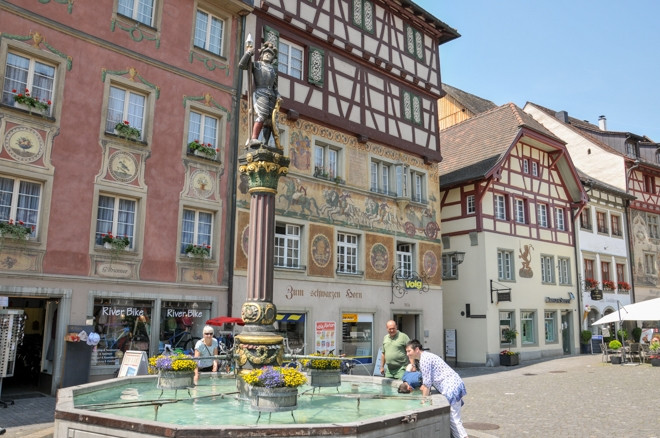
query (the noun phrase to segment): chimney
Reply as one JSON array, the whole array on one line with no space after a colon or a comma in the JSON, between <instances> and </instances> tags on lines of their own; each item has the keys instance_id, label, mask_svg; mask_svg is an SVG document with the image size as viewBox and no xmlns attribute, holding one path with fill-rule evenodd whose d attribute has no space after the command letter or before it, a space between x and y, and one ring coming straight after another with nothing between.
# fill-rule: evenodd
<instances>
[{"instance_id":1,"label":"chimney","mask_svg":"<svg viewBox=\"0 0 660 438\"><path fill-rule=\"evenodd\" d=\"M568 123L568 115L567 111L560 111L555 114L555 117L559 120L564 123Z\"/></svg>"},{"instance_id":2,"label":"chimney","mask_svg":"<svg viewBox=\"0 0 660 438\"><path fill-rule=\"evenodd\" d=\"M604 115L600 115L598 119L599 128L601 131L605 131L607 130L606 121L606 116Z\"/></svg>"}]
</instances>

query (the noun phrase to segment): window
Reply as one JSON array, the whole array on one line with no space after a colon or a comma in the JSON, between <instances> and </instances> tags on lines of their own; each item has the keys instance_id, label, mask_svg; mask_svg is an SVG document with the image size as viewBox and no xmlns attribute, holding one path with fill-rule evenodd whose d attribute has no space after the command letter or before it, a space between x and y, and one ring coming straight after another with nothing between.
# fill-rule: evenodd
<instances>
[{"instance_id":1,"label":"window","mask_svg":"<svg viewBox=\"0 0 660 438\"><path fill-rule=\"evenodd\" d=\"M601 233L608 234L609 232L607 225L607 214L604 212L597 211L596 213L597 217L597 229L598 233Z\"/></svg>"},{"instance_id":2,"label":"window","mask_svg":"<svg viewBox=\"0 0 660 438\"><path fill-rule=\"evenodd\" d=\"M458 279L458 263L455 254L442 254L442 280L454 279Z\"/></svg>"},{"instance_id":3,"label":"window","mask_svg":"<svg viewBox=\"0 0 660 438\"><path fill-rule=\"evenodd\" d=\"M529 174L529 163L528 159L523 159L523 173Z\"/></svg>"},{"instance_id":4,"label":"window","mask_svg":"<svg viewBox=\"0 0 660 438\"><path fill-rule=\"evenodd\" d=\"M340 177L339 170L340 150L341 149L317 142L314 147L314 176L326 179L333 180L338 177Z\"/></svg>"},{"instance_id":5,"label":"window","mask_svg":"<svg viewBox=\"0 0 660 438\"><path fill-rule=\"evenodd\" d=\"M581 211L580 216L580 227L583 229L587 230L591 230L592 229L591 220L591 215L590 210L587 206Z\"/></svg>"},{"instance_id":6,"label":"window","mask_svg":"<svg viewBox=\"0 0 660 438\"><path fill-rule=\"evenodd\" d=\"M419 60L424 61L424 35L418 30L410 26L406 25L405 31L406 33L406 52L414 56Z\"/></svg>"},{"instance_id":7,"label":"window","mask_svg":"<svg viewBox=\"0 0 660 438\"><path fill-rule=\"evenodd\" d=\"M546 256L542 255L541 258L541 271L542 283L555 283L554 274L554 257L550 256Z\"/></svg>"},{"instance_id":8,"label":"window","mask_svg":"<svg viewBox=\"0 0 660 438\"><path fill-rule=\"evenodd\" d=\"M656 189L655 178L651 175L644 175L644 190L645 192L654 194L656 193Z\"/></svg>"},{"instance_id":9,"label":"window","mask_svg":"<svg viewBox=\"0 0 660 438\"><path fill-rule=\"evenodd\" d=\"M148 26L153 26L154 6L154 0L119 0L117 13L133 19Z\"/></svg>"},{"instance_id":10,"label":"window","mask_svg":"<svg viewBox=\"0 0 660 438\"><path fill-rule=\"evenodd\" d=\"M102 235L110 232L115 236L127 237L130 242L127 248L134 248L136 209L137 203L135 200L111 196L99 195L98 208L96 234L96 245L103 245L102 239Z\"/></svg>"},{"instance_id":11,"label":"window","mask_svg":"<svg viewBox=\"0 0 660 438\"><path fill-rule=\"evenodd\" d=\"M194 42L195 46L213 53L220 56L223 56L223 47L224 21L206 12L197 9L195 25Z\"/></svg>"},{"instance_id":12,"label":"window","mask_svg":"<svg viewBox=\"0 0 660 438\"><path fill-rule=\"evenodd\" d=\"M396 250L396 261L398 266L400 270L400 278L411 278L413 271L413 245L409 243L397 243Z\"/></svg>"},{"instance_id":13,"label":"window","mask_svg":"<svg viewBox=\"0 0 660 438\"><path fill-rule=\"evenodd\" d=\"M393 196L396 194L390 191L390 165L379 161L371 161L371 186L370 188L372 192L376 192Z\"/></svg>"},{"instance_id":14,"label":"window","mask_svg":"<svg viewBox=\"0 0 660 438\"><path fill-rule=\"evenodd\" d=\"M498 250L497 254L498 262L498 280L514 280L513 269L513 251L505 250Z\"/></svg>"},{"instance_id":15,"label":"window","mask_svg":"<svg viewBox=\"0 0 660 438\"><path fill-rule=\"evenodd\" d=\"M358 235L343 233L338 233L337 240L337 272L342 273L350 273L354 274L358 272Z\"/></svg>"},{"instance_id":16,"label":"window","mask_svg":"<svg viewBox=\"0 0 660 438\"><path fill-rule=\"evenodd\" d=\"M466 213L469 214L473 214L476 212L475 195L468 195L466 198Z\"/></svg>"},{"instance_id":17,"label":"window","mask_svg":"<svg viewBox=\"0 0 660 438\"><path fill-rule=\"evenodd\" d=\"M647 223L648 233L650 238L656 238L660 237L658 230L659 230L658 225L658 217L657 215L647 214Z\"/></svg>"},{"instance_id":18,"label":"window","mask_svg":"<svg viewBox=\"0 0 660 438\"><path fill-rule=\"evenodd\" d=\"M374 33L374 8L372 0L353 0L353 14L352 21L354 25L370 33Z\"/></svg>"},{"instance_id":19,"label":"window","mask_svg":"<svg viewBox=\"0 0 660 438\"><path fill-rule=\"evenodd\" d=\"M610 219L611 217L611 225L612 235L615 236L622 236L621 223L621 218L619 215L611 214Z\"/></svg>"},{"instance_id":20,"label":"window","mask_svg":"<svg viewBox=\"0 0 660 438\"><path fill-rule=\"evenodd\" d=\"M509 345L504 335L504 330L509 330L516 331L514 317L514 311L499 311L499 323L500 339L500 343L509 346Z\"/></svg>"},{"instance_id":21,"label":"window","mask_svg":"<svg viewBox=\"0 0 660 438\"><path fill-rule=\"evenodd\" d=\"M54 99L53 95L56 67L34 59L12 53L8 53L6 62L5 77L3 88L2 103L13 106L14 100L13 96L17 94L24 93L28 90L31 97L35 98L43 102L52 102Z\"/></svg>"},{"instance_id":22,"label":"window","mask_svg":"<svg viewBox=\"0 0 660 438\"><path fill-rule=\"evenodd\" d=\"M5 222L12 220L16 222L22 221L27 227L32 227L32 231L28 237L33 237L37 235L37 227L39 219L39 215L41 188L41 184L18 179L14 179L6 177L0 177L0 221Z\"/></svg>"},{"instance_id":23,"label":"window","mask_svg":"<svg viewBox=\"0 0 660 438\"><path fill-rule=\"evenodd\" d=\"M585 278L594 279L594 260L588 259L584 259L585 277Z\"/></svg>"},{"instance_id":24,"label":"window","mask_svg":"<svg viewBox=\"0 0 660 438\"><path fill-rule=\"evenodd\" d=\"M340 352L349 356L357 359L362 363L372 363L372 358L374 355L373 346L378 344L372 340L376 333L374 329L374 315L367 313L346 313L342 315L342 344L343 348ZM317 347L312 350L317 352Z\"/></svg>"},{"instance_id":25,"label":"window","mask_svg":"<svg viewBox=\"0 0 660 438\"><path fill-rule=\"evenodd\" d=\"M625 273L624 275L625 269L624 264L618 263L614 266L616 267L617 281L618 282L626 281L625 280Z\"/></svg>"},{"instance_id":26,"label":"window","mask_svg":"<svg viewBox=\"0 0 660 438\"><path fill-rule=\"evenodd\" d=\"M297 225L287 224L283 224L277 223L275 229L275 258L274 265L278 267L296 268L300 268L300 249L301 227Z\"/></svg>"},{"instance_id":27,"label":"window","mask_svg":"<svg viewBox=\"0 0 660 438\"><path fill-rule=\"evenodd\" d=\"M566 258L558 257L558 284L568 285L571 283L570 272L570 259Z\"/></svg>"},{"instance_id":28,"label":"window","mask_svg":"<svg viewBox=\"0 0 660 438\"><path fill-rule=\"evenodd\" d=\"M539 176L539 174L538 163L534 161L532 163L532 175L535 176Z\"/></svg>"},{"instance_id":29,"label":"window","mask_svg":"<svg viewBox=\"0 0 660 438\"><path fill-rule=\"evenodd\" d=\"M197 140L201 143L206 144L211 144L213 148L217 149L219 148L218 131L219 121L217 118L194 111L190 111L189 115L188 134L188 143Z\"/></svg>"},{"instance_id":30,"label":"window","mask_svg":"<svg viewBox=\"0 0 660 438\"><path fill-rule=\"evenodd\" d=\"M525 200L521 199L515 199L515 206L516 210L515 212L516 222L523 224L526 223L526 217L525 213L526 209Z\"/></svg>"},{"instance_id":31,"label":"window","mask_svg":"<svg viewBox=\"0 0 660 438\"><path fill-rule=\"evenodd\" d=\"M552 343L557 342L557 312L547 311L544 314L545 338L545 343Z\"/></svg>"},{"instance_id":32,"label":"window","mask_svg":"<svg viewBox=\"0 0 660 438\"><path fill-rule=\"evenodd\" d=\"M655 275L657 274L656 265L655 255L653 254L646 253L645 255L644 253L644 264L645 274L648 275Z\"/></svg>"},{"instance_id":33,"label":"window","mask_svg":"<svg viewBox=\"0 0 660 438\"><path fill-rule=\"evenodd\" d=\"M638 157L636 143L631 141L629 141L625 143L626 150L626 154L631 157L636 158Z\"/></svg>"},{"instance_id":34,"label":"window","mask_svg":"<svg viewBox=\"0 0 660 438\"><path fill-rule=\"evenodd\" d=\"M187 209L183 209L183 215L182 226L181 247L180 251L183 255L188 245L211 245L213 221L213 213Z\"/></svg>"},{"instance_id":35,"label":"window","mask_svg":"<svg viewBox=\"0 0 660 438\"><path fill-rule=\"evenodd\" d=\"M304 58L302 47L286 41L280 38L278 46L278 71L280 72L298 79L302 79L302 73Z\"/></svg>"},{"instance_id":36,"label":"window","mask_svg":"<svg viewBox=\"0 0 660 438\"><path fill-rule=\"evenodd\" d=\"M608 262L601 262L602 281L608 281L611 279L610 276L610 263Z\"/></svg>"},{"instance_id":37,"label":"window","mask_svg":"<svg viewBox=\"0 0 660 438\"><path fill-rule=\"evenodd\" d=\"M538 225L541 227L548 228L548 224L547 205L543 204L539 204L537 207L538 218L537 219Z\"/></svg>"},{"instance_id":38,"label":"window","mask_svg":"<svg viewBox=\"0 0 660 438\"><path fill-rule=\"evenodd\" d=\"M536 343L536 338L535 329L536 325L535 322L536 316L536 312L530 311L521 311L521 341L523 345L528 344L532 344Z\"/></svg>"},{"instance_id":39,"label":"window","mask_svg":"<svg viewBox=\"0 0 660 438\"><path fill-rule=\"evenodd\" d=\"M108 108L105 131L112 133L116 124L123 121L128 121L131 127L138 129L141 134L138 140L144 138L144 120L146 100L146 96L115 86L111 86L108 102Z\"/></svg>"},{"instance_id":40,"label":"window","mask_svg":"<svg viewBox=\"0 0 660 438\"><path fill-rule=\"evenodd\" d=\"M425 175L421 173L415 171L411 171L411 200L415 202L422 203L426 203L425 192Z\"/></svg>"},{"instance_id":41,"label":"window","mask_svg":"<svg viewBox=\"0 0 660 438\"><path fill-rule=\"evenodd\" d=\"M565 214L563 209L561 208L555 208L555 223L557 230L564 231L565 231Z\"/></svg>"},{"instance_id":42,"label":"window","mask_svg":"<svg viewBox=\"0 0 660 438\"><path fill-rule=\"evenodd\" d=\"M507 220L506 207L506 199L504 195L495 195L494 199L495 205L494 207L495 211L495 218L501 220Z\"/></svg>"}]
</instances>

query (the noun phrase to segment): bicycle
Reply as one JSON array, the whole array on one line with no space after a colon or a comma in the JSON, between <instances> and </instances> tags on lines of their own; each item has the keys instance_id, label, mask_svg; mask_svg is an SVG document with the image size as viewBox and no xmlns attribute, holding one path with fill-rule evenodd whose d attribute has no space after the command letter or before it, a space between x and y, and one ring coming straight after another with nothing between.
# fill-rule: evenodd
<instances>
[{"instance_id":1,"label":"bicycle","mask_svg":"<svg viewBox=\"0 0 660 438\"><path fill-rule=\"evenodd\" d=\"M194 351L195 346L197 342L201 338L196 338L192 336L188 327L183 330L175 329L173 335L168 339L168 343L173 350L182 349L185 353L189 354Z\"/></svg>"}]
</instances>

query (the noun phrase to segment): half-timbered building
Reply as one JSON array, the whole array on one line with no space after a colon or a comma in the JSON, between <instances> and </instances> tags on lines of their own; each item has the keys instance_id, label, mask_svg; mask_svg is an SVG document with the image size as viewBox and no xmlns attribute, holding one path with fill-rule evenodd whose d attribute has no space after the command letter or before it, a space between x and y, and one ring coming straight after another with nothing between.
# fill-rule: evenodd
<instances>
[{"instance_id":1,"label":"half-timbered building","mask_svg":"<svg viewBox=\"0 0 660 438\"><path fill-rule=\"evenodd\" d=\"M142 350L153 356L167 344L189 351L209 317L227 313L231 234L234 179L226 177L233 174L236 147L238 71L233 67L244 16L252 9L252 1L224 0L41 2L0 1L0 137L0 308L6 307L27 317L19 353L24 357L3 380L4 388L17 391L17 386L52 394L60 387L116 376L126 350ZM81 332L99 334L98 343L92 346L75 340ZM0 334L7 335L5 321L0 319Z\"/></svg>"},{"instance_id":2,"label":"half-timbered building","mask_svg":"<svg viewBox=\"0 0 660 438\"><path fill-rule=\"evenodd\" d=\"M442 130L461 122L481 113L497 107L497 105L491 101L480 97L444 83L442 83L442 89L445 94L439 101L439 128Z\"/></svg>"},{"instance_id":3,"label":"half-timbered building","mask_svg":"<svg viewBox=\"0 0 660 438\"><path fill-rule=\"evenodd\" d=\"M319 0L311 1L260 0L247 22L257 50L263 42L271 41L278 49L278 89L282 99L277 122L280 142L291 161L287 176L280 179L276 203L274 302L278 310L278 327L293 350L343 352L369 364L375 359L384 334L386 321L395 317L401 330L438 352L442 347L440 247L438 167L441 156L438 128L437 101L441 94L438 46L459 36L457 32L410 1L384 0ZM246 284L249 193L245 180L238 183L234 288L234 311L238 313ZM240 121L240 131L244 145L249 129L246 97Z\"/></svg>"},{"instance_id":4,"label":"half-timbered building","mask_svg":"<svg viewBox=\"0 0 660 438\"><path fill-rule=\"evenodd\" d=\"M440 164L443 255L444 329L456 329L456 362L466 364L498 363L500 350L512 348L522 359L556 356L573 352L577 343L581 314L577 312L574 218L586 202L586 196L563 142L515 105L507 104L474 116L441 132L444 159ZM519 333L512 345L506 343L503 334L507 328Z\"/></svg>"}]
</instances>

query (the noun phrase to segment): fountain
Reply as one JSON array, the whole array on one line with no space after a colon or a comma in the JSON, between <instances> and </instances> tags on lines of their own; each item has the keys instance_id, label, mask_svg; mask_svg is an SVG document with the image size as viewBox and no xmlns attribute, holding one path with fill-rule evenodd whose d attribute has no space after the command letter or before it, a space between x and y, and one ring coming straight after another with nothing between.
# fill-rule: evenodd
<instances>
[{"instance_id":1,"label":"fountain","mask_svg":"<svg viewBox=\"0 0 660 438\"><path fill-rule=\"evenodd\" d=\"M315 391L310 387L300 387L296 411L268 413L268 420L261 421L261 412L250 409L247 400L251 389L240 377L254 369L283 363L283 337L276 333L273 324L277 314L273 299L273 276L275 225L275 199L279 177L288 173L289 160L279 142L279 130L276 124L280 101L278 92L272 86L277 74L271 63L277 56L277 49L269 42L262 44L259 62L251 62L254 51L249 35L245 53L238 66L248 72L248 96L252 96L253 81L256 85L254 109L249 98L249 112L252 131L244 155L239 157L239 171L249 179L250 209L247 284L247 299L242 305L241 316L245 323L243 331L235 337L235 361L237 376L219 379L203 376L198 386L190 389L190 394L160 397L156 385L156 376L134 376L60 389L55 414L55 437L103 437L218 436L244 437L257 436L285 437L296 436L413 437L432 436L449 437L449 405L442 395L434 395L425 400L419 397L396 394L397 381L365 376L342 376L341 387ZM276 146L268 146L272 135ZM264 141L257 139L261 131Z\"/></svg>"}]
</instances>

